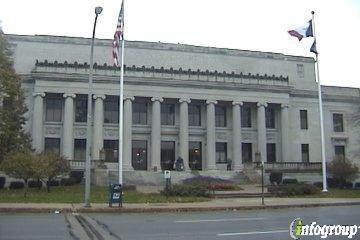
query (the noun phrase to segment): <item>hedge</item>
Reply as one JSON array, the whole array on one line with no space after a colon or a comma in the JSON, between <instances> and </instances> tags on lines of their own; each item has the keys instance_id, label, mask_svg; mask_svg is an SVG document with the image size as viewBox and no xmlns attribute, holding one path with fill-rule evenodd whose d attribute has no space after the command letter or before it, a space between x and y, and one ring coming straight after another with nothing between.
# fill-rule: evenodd
<instances>
[{"instance_id":1,"label":"hedge","mask_svg":"<svg viewBox=\"0 0 360 240\"><path fill-rule=\"evenodd\" d=\"M174 184L168 189L165 188L162 192L161 190L161 194L168 196L190 196L205 197L209 196L209 193L207 188L203 185L198 185L180 184Z\"/></svg>"},{"instance_id":2,"label":"hedge","mask_svg":"<svg viewBox=\"0 0 360 240\"><path fill-rule=\"evenodd\" d=\"M306 195L310 195L315 194L320 192L319 188L313 185L304 183L299 183L295 184L287 184L275 186L269 186L268 189L269 193L273 193L278 196L293 196Z\"/></svg>"}]
</instances>

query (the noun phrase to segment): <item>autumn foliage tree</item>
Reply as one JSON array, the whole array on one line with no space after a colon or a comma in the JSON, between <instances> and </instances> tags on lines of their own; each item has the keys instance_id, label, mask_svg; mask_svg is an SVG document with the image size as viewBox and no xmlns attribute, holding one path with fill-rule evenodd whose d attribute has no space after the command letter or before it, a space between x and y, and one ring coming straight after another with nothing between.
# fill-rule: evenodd
<instances>
[{"instance_id":1,"label":"autumn foliage tree","mask_svg":"<svg viewBox=\"0 0 360 240\"><path fill-rule=\"evenodd\" d=\"M29 152L13 152L15 153L8 154L8 155L3 161L0 166L0 170L4 172L8 175L14 178L22 179L24 181L25 185L24 197L26 197L27 193L28 186L27 184L29 179L30 179L34 178L37 174L38 171L40 171L40 167L38 163L36 161L36 157L32 154Z\"/></svg>"},{"instance_id":2,"label":"autumn foliage tree","mask_svg":"<svg viewBox=\"0 0 360 240\"><path fill-rule=\"evenodd\" d=\"M24 94L21 88L21 79L15 72L11 58L10 60L11 52L8 44L3 33L0 28L0 120L0 163L8 153L16 151L22 151L30 148L29 137L25 132L23 128L26 120L24 115L27 111L24 101Z\"/></svg>"},{"instance_id":3,"label":"autumn foliage tree","mask_svg":"<svg viewBox=\"0 0 360 240\"><path fill-rule=\"evenodd\" d=\"M334 179L342 186L347 182L356 179L359 172L359 170L357 166L348 159L347 158L339 157L335 157L332 162L330 162L327 168L328 168L329 173L331 173Z\"/></svg>"},{"instance_id":4,"label":"autumn foliage tree","mask_svg":"<svg viewBox=\"0 0 360 240\"><path fill-rule=\"evenodd\" d=\"M9 154L3 161L0 165L0 171L2 171L6 174L14 178L22 179L25 183L25 187L24 196L26 197L28 185L28 181L31 179L39 179L47 185L48 193L50 190L50 186L48 183L56 177L63 174L67 174L70 169L69 162L63 157L57 154L51 152L47 153L42 153L38 154L31 152L27 151L19 152L13 152Z\"/></svg>"},{"instance_id":5,"label":"autumn foliage tree","mask_svg":"<svg viewBox=\"0 0 360 240\"><path fill-rule=\"evenodd\" d=\"M39 166L36 178L41 179L41 181L45 183L47 187L47 190L49 193L50 189L50 185L49 183L56 177L62 174L67 174L70 170L70 168L69 161L63 157L55 153L51 152L44 152L46 153L36 154L37 162Z\"/></svg>"}]
</instances>

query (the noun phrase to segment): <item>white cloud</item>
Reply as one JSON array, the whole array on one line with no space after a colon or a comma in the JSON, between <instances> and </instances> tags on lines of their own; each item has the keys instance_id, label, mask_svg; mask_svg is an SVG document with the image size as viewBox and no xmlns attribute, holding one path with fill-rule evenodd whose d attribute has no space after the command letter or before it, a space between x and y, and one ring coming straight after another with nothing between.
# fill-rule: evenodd
<instances>
[{"instance_id":1,"label":"white cloud","mask_svg":"<svg viewBox=\"0 0 360 240\"><path fill-rule=\"evenodd\" d=\"M314 56L308 51L313 40L305 39L299 43L296 39L289 36L286 31L293 27L301 25L311 18L310 10L315 10L315 16L318 47L320 54L320 71L322 84L333 85L360 87L360 81L357 76L357 59L360 54L360 3L356 0L304 0L300 1L278 0L215 0L127 0L125 4L126 10L126 38L130 40L158 41L241 49L274 52L296 55ZM4 31L8 33L61 35L91 37L94 6L101 4L105 9L99 19L97 31L97 37L104 38L112 38L121 1L105 0L67 0L59 1L37 0L28 1L18 0L2 0L0 14Z\"/></svg>"}]
</instances>

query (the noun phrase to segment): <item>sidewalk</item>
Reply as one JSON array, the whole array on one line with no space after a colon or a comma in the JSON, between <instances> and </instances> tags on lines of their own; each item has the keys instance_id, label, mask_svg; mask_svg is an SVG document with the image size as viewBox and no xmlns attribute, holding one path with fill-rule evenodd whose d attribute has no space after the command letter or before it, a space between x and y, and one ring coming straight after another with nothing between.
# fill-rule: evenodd
<instances>
[{"instance_id":1,"label":"sidewalk","mask_svg":"<svg viewBox=\"0 0 360 240\"><path fill-rule=\"evenodd\" d=\"M57 211L64 212L85 212L89 213L124 212L165 212L188 211L208 211L231 210L269 209L280 208L307 207L336 206L360 205L360 199L330 198L265 198L265 205L261 205L261 198L233 198L231 199L216 199L206 202L184 203L153 203L131 204L123 204L123 208L114 207L110 208L107 204L92 204L91 208L84 208L82 204L55 204L7 203L0 203L0 212L34 212L32 213L41 212L53 212Z\"/></svg>"}]
</instances>

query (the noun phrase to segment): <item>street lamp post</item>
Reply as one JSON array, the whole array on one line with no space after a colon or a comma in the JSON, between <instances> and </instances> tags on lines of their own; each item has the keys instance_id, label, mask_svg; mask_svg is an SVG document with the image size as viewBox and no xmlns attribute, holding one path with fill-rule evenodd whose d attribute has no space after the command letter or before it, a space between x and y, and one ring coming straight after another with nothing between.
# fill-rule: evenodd
<instances>
[{"instance_id":1,"label":"street lamp post","mask_svg":"<svg viewBox=\"0 0 360 240\"><path fill-rule=\"evenodd\" d=\"M95 14L96 14L94 22L92 38L91 45L90 61L89 78L88 100L87 107L87 128L86 149L86 153L85 176L85 192L84 207L90 207L90 184L91 164L91 158L92 158L91 154L92 132L92 126L91 128L92 120L92 103L93 81L93 62L94 42L96 26L98 15L102 13L103 8L101 7L96 7L95 10Z\"/></svg>"},{"instance_id":2,"label":"street lamp post","mask_svg":"<svg viewBox=\"0 0 360 240\"><path fill-rule=\"evenodd\" d=\"M261 195L262 205L265 205L264 198L264 161L262 157L261 156L261 152L256 152L255 155L255 160L256 162L260 162L261 164Z\"/></svg>"}]
</instances>

